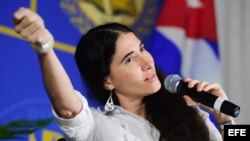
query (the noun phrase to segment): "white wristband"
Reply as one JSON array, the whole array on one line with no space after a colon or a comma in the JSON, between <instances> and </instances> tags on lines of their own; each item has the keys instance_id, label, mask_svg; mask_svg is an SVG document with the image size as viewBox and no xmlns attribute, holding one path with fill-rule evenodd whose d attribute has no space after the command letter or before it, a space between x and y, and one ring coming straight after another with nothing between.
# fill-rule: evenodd
<instances>
[{"instance_id":1,"label":"white wristband","mask_svg":"<svg viewBox=\"0 0 250 141\"><path fill-rule=\"evenodd\" d=\"M43 54L41 53L46 53L53 47L54 43L54 41L52 40L50 41L49 41L46 43L42 44L36 43L32 43L31 45L34 50L38 53Z\"/></svg>"}]
</instances>

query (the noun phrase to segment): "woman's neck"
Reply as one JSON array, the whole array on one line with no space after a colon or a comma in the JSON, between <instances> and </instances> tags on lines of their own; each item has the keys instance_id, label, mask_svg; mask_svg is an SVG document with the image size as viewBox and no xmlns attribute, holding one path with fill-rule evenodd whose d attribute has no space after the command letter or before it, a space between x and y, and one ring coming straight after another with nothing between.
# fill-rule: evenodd
<instances>
[{"instance_id":1,"label":"woman's neck","mask_svg":"<svg viewBox=\"0 0 250 141\"><path fill-rule=\"evenodd\" d=\"M134 99L136 98L130 98L123 96L118 96L120 104L120 106L129 111L135 114L144 118L146 118L146 115L145 106L142 101L142 98Z\"/></svg>"}]
</instances>

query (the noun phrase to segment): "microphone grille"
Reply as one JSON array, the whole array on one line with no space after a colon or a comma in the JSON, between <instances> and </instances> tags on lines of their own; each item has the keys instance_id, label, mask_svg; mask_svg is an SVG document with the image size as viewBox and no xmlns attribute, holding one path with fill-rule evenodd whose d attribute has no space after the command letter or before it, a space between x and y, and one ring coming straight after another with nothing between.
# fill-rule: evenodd
<instances>
[{"instance_id":1,"label":"microphone grille","mask_svg":"<svg viewBox=\"0 0 250 141\"><path fill-rule=\"evenodd\" d=\"M180 80L182 80L180 76L176 74L171 74L173 75L169 75L165 78L164 82L164 86L166 89L168 91L172 93L177 93L177 88L179 84Z\"/></svg>"}]
</instances>

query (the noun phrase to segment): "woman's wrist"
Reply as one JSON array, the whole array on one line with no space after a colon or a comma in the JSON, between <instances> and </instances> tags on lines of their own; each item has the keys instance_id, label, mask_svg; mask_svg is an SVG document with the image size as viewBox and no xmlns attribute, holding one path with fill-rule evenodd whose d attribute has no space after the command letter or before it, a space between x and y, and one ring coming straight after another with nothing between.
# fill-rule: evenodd
<instances>
[{"instance_id":1,"label":"woman's wrist","mask_svg":"<svg viewBox=\"0 0 250 141\"><path fill-rule=\"evenodd\" d=\"M233 117L225 114L219 111L213 109L213 111L211 113L214 117L219 125L225 123L226 123L234 119Z\"/></svg>"},{"instance_id":2,"label":"woman's wrist","mask_svg":"<svg viewBox=\"0 0 250 141\"><path fill-rule=\"evenodd\" d=\"M224 126L227 125L236 125L236 121L235 123L234 119L231 120L223 123L218 124L221 130L224 130Z\"/></svg>"},{"instance_id":3,"label":"woman's wrist","mask_svg":"<svg viewBox=\"0 0 250 141\"><path fill-rule=\"evenodd\" d=\"M50 41L49 41L43 44L36 43L32 43L31 45L34 50L38 53L40 54L47 53L52 47L53 49L54 43L54 41L52 40Z\"/></svg>"}]
</instances>

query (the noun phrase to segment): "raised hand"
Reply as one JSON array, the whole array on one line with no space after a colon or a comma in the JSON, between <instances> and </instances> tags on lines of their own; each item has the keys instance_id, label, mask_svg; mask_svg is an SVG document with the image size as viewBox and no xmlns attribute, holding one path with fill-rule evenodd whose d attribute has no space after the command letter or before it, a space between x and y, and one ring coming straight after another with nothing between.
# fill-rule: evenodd
<instances>
[{"instance_id":1,"label":"raised hand","mask_svg":"<svg viewBox=\"0 0 250 141\"><path fill-rule=\"evenodd\" d=\"M226 100L228 100L228 98L226 94L222 88L218 83L211 83L204 81L194 80L188 77L183 80L188 83L188 87L191 88L196 87L197 89L197 91L203 91L208 92L222 98ZM226 115L220 112L208 107L204 105L201 105L204 109L205 109L209 112L213 114L219 124L221 124L232 120L233 118L233 117ZM183 96L187 104L187 105L192 106L200 105L199 103L196 102L192 100L189 96L185 95Z\"/></svg>"},{"instance_id":2,"label":"raised hand","mask_svg":"<svg viewBox=\"0 0 250 141\"><path fill-rule=\"evenodd\" d=\"M13 17L14 19L15 31L20 34L23 38L27 40L31 43L32 43L32 47L39 53L44 53L48 51L53 45L53 41L54 41L53 37L49 31L45 27L43 19L36 13L27 8L22 8L24 7L20 8L14 13Z\"/></svg>"}]
</instances>

